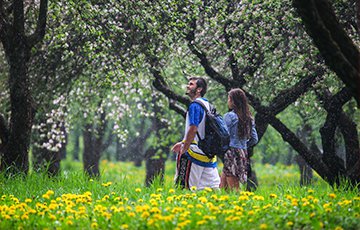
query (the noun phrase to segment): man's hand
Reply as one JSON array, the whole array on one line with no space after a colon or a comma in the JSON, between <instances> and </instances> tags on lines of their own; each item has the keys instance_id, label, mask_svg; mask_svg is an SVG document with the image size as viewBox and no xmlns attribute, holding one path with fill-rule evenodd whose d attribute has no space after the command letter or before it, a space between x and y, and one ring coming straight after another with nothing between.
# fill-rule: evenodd
<instances>
[{"instance_id":1,"label":"man's hand","mask_svg":"<svg viewBox=\"0 0 360 230\"><path fill-rule=\"evenodd\" d=\"M176 143L172 148L171 151L173 151L175 153L180 153L181 147L183 144L182 142L180 142Z\"/></svg>"}]
</instances>

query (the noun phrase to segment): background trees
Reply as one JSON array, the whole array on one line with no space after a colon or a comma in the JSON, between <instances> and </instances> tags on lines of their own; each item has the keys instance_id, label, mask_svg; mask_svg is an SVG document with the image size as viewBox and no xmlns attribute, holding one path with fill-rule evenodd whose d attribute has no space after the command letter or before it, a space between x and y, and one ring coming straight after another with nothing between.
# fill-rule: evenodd
<instances>
[{"instance_id":1,"label":"background trees","mask_svg":"<svg viewBox=\"0 0 360 230\"><path fill-rule=\"evenodd\" d=\"M359 70L356 62L359 38L354 7L355 1L346 2L335 1L333 7L326 1L316 2L310 10L303 1L288 1L278 2L270 1L184 1L180 2L144 1L57 2L49 4L48 27L43 43L33 49L29 72L30 86L36 109L33 153L36 159L45 159L45 165L55 165L54 173L58 172L61 148L66 144L67 136L75 127L82 130L84 170L91 176L99 176L98 161L106 148L130 152L133 160L139 163L145 156L150 170L157 163L160 169L149 173L149 181L163 166L163 160L167 158L169 145L182 135L181 116L174 116L169 108L183 115L190 100L183 94L187 76L202 75L208 79L210 88L207 96L222 113L226 111L226 92L231 88L240 87L246 91L252 105L261 142L253 149L254 157L259 159L262 153L268 154L262 158L264 162L294 161L294 149L298 154L298 163L303 158L317 173L331 184L338 183L341 177L346 177L356 183L359 177L359 156L358 129L355 124L359 119L355 101L357 89L350 83L356 81ZM317 33L324 34L326 27L331 33L333 42L322 41ZM7 143L7 129L2 129L1 144ZM318 49L305 31L300 16L304 21L308 32L313 37ZM325 15L334 15L336 11L339 18L327 21ZM321 26L316 33L310 27L315 25ZM167 99L155 94L155 89L161 92ZM0 96L6 102L7 92ZM334 42L339 46L329 51ZM114 140L119 140L118 147L114 147ZM9 111L5 103L2 111ZM338 60L344 65L334 65ZM310 22L314 19L318 24ZM345 68L349 64L353 67Z\"/></svg>"}]
</instances>

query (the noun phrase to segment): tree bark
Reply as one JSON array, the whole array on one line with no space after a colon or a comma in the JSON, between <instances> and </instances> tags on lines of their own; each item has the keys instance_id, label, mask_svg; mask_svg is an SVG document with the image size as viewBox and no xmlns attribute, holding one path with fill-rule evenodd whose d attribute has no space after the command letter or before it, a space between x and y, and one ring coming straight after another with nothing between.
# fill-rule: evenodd
<instances>
[{"instance_id":1,"label":"tree bark","mask_svg":"<svg viewBox=\"0 0 360 230\"><path fill-rule=\"evenodd\" d=\"M27 65L31 56L30 52L33 47L43 39L46 25L48 4L48 0L41 0L36 28L33 34L26 36L25 29L24 1L15 0L10 13L6 10L4 4L0 4L0 39L5 50L5 54L10 67L9 81L10 95L10 107L11 113L9 129L9 135L7 143L3 151L4 153L1 159L0 170L12 173L22 173L27 174L29 166L29 158L28 153L30 142L30 138L34 115L34 108L30 88L30 84L27 69Z\"/></svg>"},{"instance_id":2,"label":"tree bark","mask_svg":"<svg viewBox=\"0 0 360 230\"><path fill-rule=\"evenodd\" d=\"M100 176L99 167L100 153L97 146L95 146L95 143L93 133L94 133L93 126L92 124L86 124L83 131L84 150L83 153L83 164L85 173L90 177L98 177Z\"/></svg>"},{"instance_id":3,"label":"tree bark","mask_svg":"<svg viewBox=\"0 0 360 230\"><path fill-rule=\"evenodd\" d=\"M152 148L149 148L146 153L146 174L145 185L148 187L153 184L154 180L159 177L159 181L162 185L164 181L165 165L165 161L166 160L161 157L156 158L152 158L156 155L156 149Z\"/></svg>"}]
</instances>

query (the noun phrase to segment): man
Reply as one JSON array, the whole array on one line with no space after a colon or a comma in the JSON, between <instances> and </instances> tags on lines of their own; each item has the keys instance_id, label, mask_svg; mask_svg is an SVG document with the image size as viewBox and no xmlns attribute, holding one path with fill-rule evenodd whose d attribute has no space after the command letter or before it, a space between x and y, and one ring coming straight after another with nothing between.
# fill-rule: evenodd
<instances>
[{"instance_id":1,"label":"man","mask_svg":"<svg viewBox=\"0 0 360 230\"><path fill-rule=\"evenodd\" d=\"M184 188L190 189L195 188L199 190L203 189L207 187L216 189L219 188L220 180L217 167L216 157L209 159L198 146L197 142L205 137L205 111L202 106L197 103L191 103L188 109L186 116L185 134L183 141L177 143L172 147L172 151L177 153L177 163L175 179L177 184ZM190 78L187 86L186 93L192 101L199 100L209 109L209 103L207 99L203 98L207 90L207 83L203 78L197 77Z\"/></svg>"}]
</instances>

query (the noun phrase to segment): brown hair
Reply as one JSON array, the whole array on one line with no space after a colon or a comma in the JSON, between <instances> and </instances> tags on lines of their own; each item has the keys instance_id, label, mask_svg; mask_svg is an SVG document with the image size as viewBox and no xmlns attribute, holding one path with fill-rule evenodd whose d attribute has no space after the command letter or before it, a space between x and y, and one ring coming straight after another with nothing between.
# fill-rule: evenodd
<instances>
[{"instance_id":1,"label":"brown hair","mask_svg":"<svg viewBox=\"0 0 360 230\"><path fill-rule=\"evenodd\" d=\"M236 113L239 121L238 122L238 134L240 138L250 138L252 125L252 121L253 119L249 108L248 101L248 100L244 92L244 91L239 88L234 89L230 90L228 94L231 99L234 112Z\"/></svg>"},{"instance_id":2,"label":"brown hair","mask_svg":"<svg viewBox=\"0 0 360 230\"><path fill-rule=\"evenodd\" d=\"M196 80L197 89L198 88L202 88L201 92L200 93L202 97L206 94L207 90L207 84L204 78L200 77L191 77L190 76L189 81L192 80Z\"/></svg>"}]
</instances>

